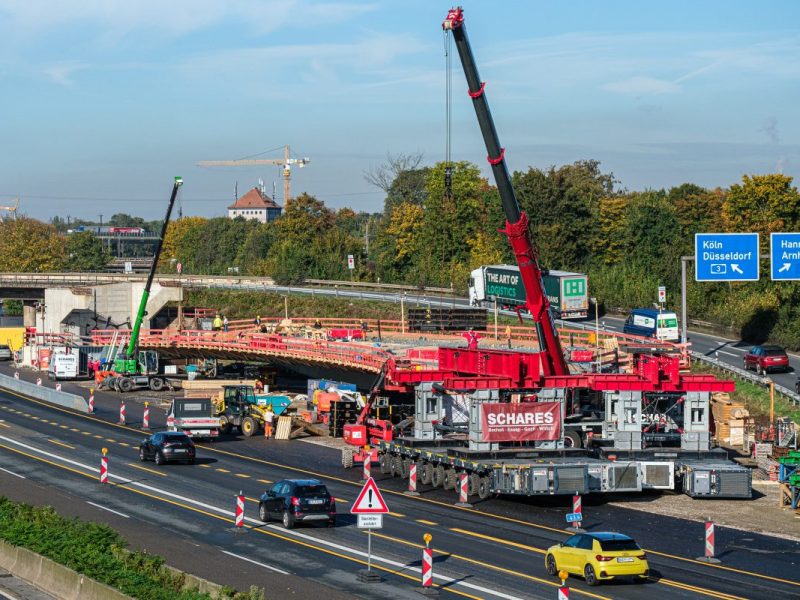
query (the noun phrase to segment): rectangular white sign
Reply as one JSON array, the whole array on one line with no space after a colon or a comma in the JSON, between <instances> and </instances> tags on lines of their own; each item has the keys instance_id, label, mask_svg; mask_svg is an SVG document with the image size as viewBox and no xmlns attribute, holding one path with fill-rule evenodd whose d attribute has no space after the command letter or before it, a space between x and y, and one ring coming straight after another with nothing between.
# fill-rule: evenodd
<instances>
[{"instance_id":1,"label":"rectangular white sign","mask_svg":"<svg viewBox=\"0 0 800 600\"><path fill-rule=\"evenodd\" d=\"M358 518L357 527L363 529L380 529L383 525L383 514L357 514Z\"/></svg>"}]
</instances>

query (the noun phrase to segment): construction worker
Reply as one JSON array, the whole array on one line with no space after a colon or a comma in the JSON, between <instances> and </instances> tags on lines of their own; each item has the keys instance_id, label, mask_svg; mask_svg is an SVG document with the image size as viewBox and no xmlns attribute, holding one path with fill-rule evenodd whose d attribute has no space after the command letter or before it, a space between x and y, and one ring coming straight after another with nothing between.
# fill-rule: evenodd
<instances>
[{"instance_id":1,"label":"construction worker","mask_svg":"<svg viewBox=\"0 0 800 600\"><path fill-rule=\"evenodd\" d=\"M471 327L468 332L463 333L462 335L467 341L467 348L473 350L478 348L478 341L481 336Z\"/></svg>"},{"instance_id":2,"label":"construction worker","mask_svg":"<svg viewBox=\"0 0 800 600\"><path fill-rule=\"evenodd\" d=\"M313 328L316 329L322 329L322 325L319 319L320 318L316 318L313 324Z\"/></svg>"},{"instance_id":3,"label":"construction worker","mask_svg":"<svg viewBox=\"0 0 800 600\"><path fill-rule=\"evenodd\" d=\"M261 319L260 315L257 315L254 321L254 323L257 327L261 325Z\"/></svg>"},{"instance_id":4,"label":"construction worker","mask_svg":"<svg viewBox=\"0 0 800 600\"><path fill-rule=\"evenodd\" d=\"M223 328L225 332L228 332L229 321L226 315L224 315L223 318Z\"/></svg>"},{"instance_id":5,"label":"construction worker","mask_svg":"<svg viewBox=\"0 0 800 600\"><path fill-rule=\"evenodd\" d=\"M265 438L273 438L273 426L274 414L271 403L269 404L264 415Z\"/></svg>"},{"instance_id":6,"label":"construction worker","mask_svg":"<svg viewBox=\"0 0 800 600\"><path fill-rule=\"evenodd\" d=\"M220 331L222 329L223 323L223 322L219 314L216 314L216 315L212 323L212 330L216 331Z\"/></svg>"},{"instance_id":7,"label":"construction worker","mask_svg":"<svg viewBox=\"0 0 800 600\"><path fill-rule=\"evenodd\" d=\"M510 325L507 325L505 329L505 336L507 340L508 348L509 349L513 348L512 347L512 331Z\"/></svg>"},{"instance_id":8,"label":"construction worker","mask_svg":"<svg viewBox=\"0 0 800 600\"><path fill-rule=\"evenodd\" d=\"M254 389L255 393L259 393L259 394L264 392L264 385L263 381L259 378L256 378L255 382L254 383Z\"/></svg>"}]
</instances>

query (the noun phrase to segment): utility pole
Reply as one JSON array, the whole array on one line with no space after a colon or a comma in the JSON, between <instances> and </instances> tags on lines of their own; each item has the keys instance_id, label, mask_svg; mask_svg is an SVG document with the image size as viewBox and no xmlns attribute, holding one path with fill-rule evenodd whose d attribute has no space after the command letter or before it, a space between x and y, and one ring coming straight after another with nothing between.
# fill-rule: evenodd
<instances>
[{"instance_id":1,"label":"utility pole","mask_svg":"<svg viewBox=\"0 0 800 600\"><path fill-rule=\"evenodd\" d=\"M99 214L100 224L101 227L103 224L103 214Z\"/></svg>"},{"instance_id":2,"label":"utility pole","mask_svg":"<svg viewBox=\"0 0 800 600\"><path fill-rule=\"evenodd\" d=\"M694 256L682 256L681 259L681 343L687 343L687 276L687 262L696 260Z\"/></svg>"},{"instance_id":3,"label":"utility pole","mask_svg":"<svg viewBox=\"0 0 800 600\"><path fill-rule=\"evenodd\" d=\"M369 216L368 218L365 225L365 252L368 258L369 256Z\"/></svg>"}]
</instances>

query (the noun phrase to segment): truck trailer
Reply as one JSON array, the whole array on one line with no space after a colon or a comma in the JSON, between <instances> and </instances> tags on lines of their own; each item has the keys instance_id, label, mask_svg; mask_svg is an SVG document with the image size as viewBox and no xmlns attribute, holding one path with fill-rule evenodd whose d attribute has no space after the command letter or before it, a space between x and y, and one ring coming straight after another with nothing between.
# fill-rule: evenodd
<instances>
[{"instance_id":1,"label":"truck trailer","mask_svg":"<svg viewBox=\"0 0 800 600\"><path fill-rule=\"evenodd\" d=\"M500 308L515 309L519 307L524 309L526 304L526 294L518 267L511 265L494 265L479 267L471 272L469 283L469 296L472 306L488 306L496 300ZM554 270L542 273L542 281L555 319L579 319L587 317L589 304L588 293L588 280L586 274Z\"/></svg>"}]
</instances>

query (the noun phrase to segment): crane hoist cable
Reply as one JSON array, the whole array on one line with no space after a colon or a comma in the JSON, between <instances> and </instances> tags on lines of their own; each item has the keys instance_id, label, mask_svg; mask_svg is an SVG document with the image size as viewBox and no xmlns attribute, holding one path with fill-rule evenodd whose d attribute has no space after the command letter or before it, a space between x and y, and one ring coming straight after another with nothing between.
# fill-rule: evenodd
<instances>
[{"instance_id":1,"label":"crane hoist cable","mask_svg":"<svg viewBox=\"0 0 800 600\"><path fill-rule=\"evenodd\" d=\"M445 158L444 181L444 194L446 198L452 198L452 189L453 169L451 153L451 132L452 110L452 69L451 50L452 42L449 30L443 29L446 78L446 127Z\"/></svg>"}]
</instances>

